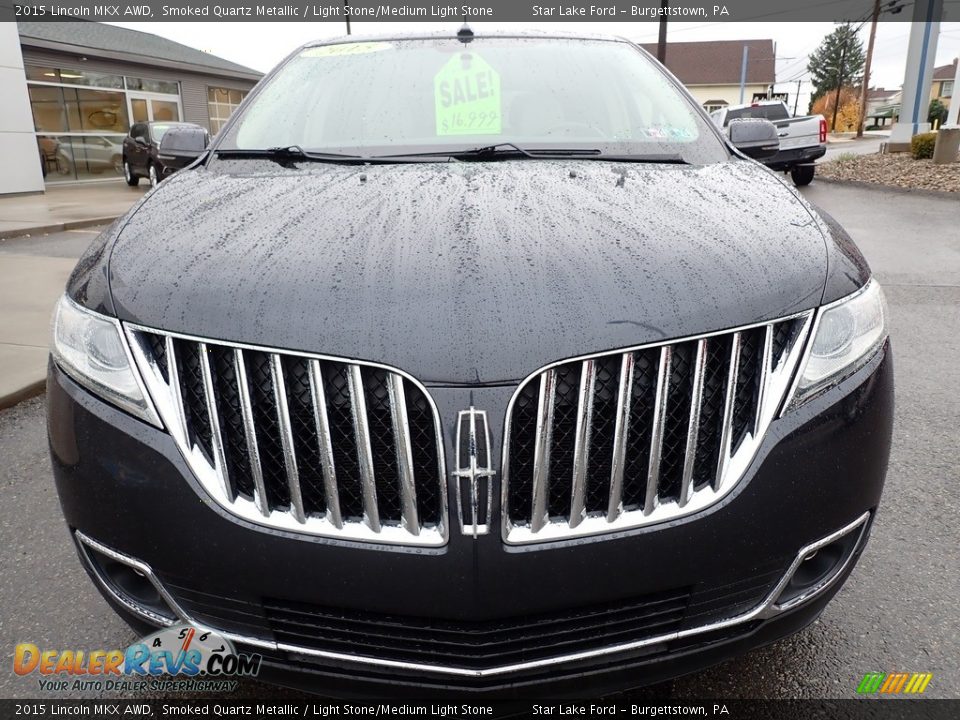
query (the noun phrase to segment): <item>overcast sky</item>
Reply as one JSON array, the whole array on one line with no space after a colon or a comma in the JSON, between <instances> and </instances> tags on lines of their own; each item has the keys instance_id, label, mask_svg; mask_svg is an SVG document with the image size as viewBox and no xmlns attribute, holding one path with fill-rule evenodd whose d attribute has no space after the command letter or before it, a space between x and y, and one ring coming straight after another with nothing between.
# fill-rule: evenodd
<instances>
[{"instance_id":1,"label":"overcast sky","mask_svg":"<svg viewBox=\"0 0 960 720\"><path fill-rule=\"evenodd\" d=\"M256 23L251 22L201 23L197 22L112 23L157 34L261 71L266 72L298 46L311 40L341 35L345 32L342 22L293 23L279 22ZM714 23L670 22L667 41L691 41L721 39L773 39L776 43L778 92L789 92L792 104L798 79L807 81L806 65L808 56L834 27L834 23L750 23L720 22ZM880 22L878 28L870 86L897 88L903 83L904 69L910 26L908 22ZM640 42L656 42L658 23L555 22L548 26L559 30L617 34ZM353 22L354 34L380 34L409 32L417 30L457 30L460 22L419 23ZM960 23L942 23L936 57L936 65L948 64L960 54ZM474 29L501 29L544 28L544 23L512 23L472 22ZM811 85L806 81L801 85L800 110L804 111ZM869 25L864 25L861 35L866 48Z\"/></svg>"}]
</instances>

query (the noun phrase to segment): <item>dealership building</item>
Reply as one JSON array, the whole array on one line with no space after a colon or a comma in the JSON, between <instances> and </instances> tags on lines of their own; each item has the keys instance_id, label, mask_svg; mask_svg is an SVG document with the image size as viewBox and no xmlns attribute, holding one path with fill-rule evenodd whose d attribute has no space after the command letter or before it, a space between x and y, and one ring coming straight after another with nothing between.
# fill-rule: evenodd
<instances>
[{"instance_id":1,"label":"dealership building","mask_svg":"<svg viewBox=\"0 0 960 720\"><path fill-rule=\"evenodd\" d=\"M0 23L0 97L4 98L0 112L0 157L4 157L4 172L0 174L0 194L38 192L54 184L115 181L122 176L120 158L122 141L133 123L149 121L192 121L216 133L262 75L254 70L155 35L101 23L80 21Z\"/></svg>"}]
</instances>

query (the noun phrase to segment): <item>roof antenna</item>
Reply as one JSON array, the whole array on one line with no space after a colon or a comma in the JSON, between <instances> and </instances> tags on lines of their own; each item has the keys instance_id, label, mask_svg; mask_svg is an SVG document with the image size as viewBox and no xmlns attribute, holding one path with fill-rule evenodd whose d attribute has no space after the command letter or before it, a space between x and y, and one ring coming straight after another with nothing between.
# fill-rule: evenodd
<instances>
[{"instance_id":1,"label":"roof antenna","mask_svg":"<svg viewBox=\"0 0 960 720\"><path fill-rule=\"evenodd\" d=\"M474 33L470 27L464 15L464 23L457 33L457 37L462 43L466 44L472 41L474 37Z\"/></svg>"}]
</instances>

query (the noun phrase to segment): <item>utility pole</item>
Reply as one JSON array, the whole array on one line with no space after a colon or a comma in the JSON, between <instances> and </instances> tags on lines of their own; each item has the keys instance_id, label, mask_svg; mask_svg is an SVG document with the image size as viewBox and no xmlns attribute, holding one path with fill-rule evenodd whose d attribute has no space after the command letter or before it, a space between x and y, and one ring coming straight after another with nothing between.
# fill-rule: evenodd
<instances>
[{"instance_id":1,"label":"utility pole","mask_svg":"<svg viewBox=\"0 0 960 720\"><path fill-rule=\"evenodd\" d=\"M665 65L666 55L667 25L667 10L669 7L669 0L661 0L661 13L659 21L659 33L657 51L657 58L660 63Z\"/></svg>"},{"instance_id":2,"label":"utility pole","mask_svg":"<svg viewBox=\"0 0 960 720\"><path fill-rule=\"evenodd\" d=\"M743 51L741 72L740 85L740 98L739 103L744 104L745 89L748 57L749 46L743 45Z\"/></svg>"},{"instance_id":3,"label":"utility pole","mask_svg":"<svg viewBox=\"0 0 960 720\"><path fill-rule=\"evenodd\" d=\"M351 35L349 0L344 0L344 11L346 26L346 31L347 35Z\"/></svg>"},{"instance_id":4,"label":"utility pole","mask_svg":"<svg viewBox=\"0 0 960 720\"><path fill-rule=\"evenodd\" d=\"M844 42L841 53L840 64L838 71L838 81L832 117L831 128L832 132L836 133L836 122L839 106L840 96L844 78L844 69L846 55L847 45L849 41L849 33Z\"/></svg>"},{"instance_id":5,"label":"utility pole","mask_svg":"<svg viewBox=\"0 0 960 720\"><path fill-rule=\"evenodd\" d=\"M801 90L801 86L802 80L798 78L797 83L797 91L795 97L795 102L794 106L793 115L795 117L797 116L799 96Z\"/></svg>"},{"instance_id":6,"label":"utility pole","mask_svg":"<svg viewBox=\"0 0 960 720\"><path fill-rule=\"evenodd\" d=\"M872 58L878 21L880 15L881 5L881 0L875 0L870 34L868 43L868 47L861 89L859 119L856 138L862 138L865 124L865 116L870 77Z\"/></svg>"}]
</instances>

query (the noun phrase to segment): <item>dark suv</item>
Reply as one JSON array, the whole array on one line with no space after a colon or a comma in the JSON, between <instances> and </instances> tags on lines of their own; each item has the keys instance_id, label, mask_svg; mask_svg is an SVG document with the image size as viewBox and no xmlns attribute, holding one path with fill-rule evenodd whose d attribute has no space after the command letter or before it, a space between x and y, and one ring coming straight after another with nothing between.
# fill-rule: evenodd
<instances>
[{"instance_id":1,"label":"dark suv","mask_svg":"<svg viewBox=\"0 0 960 720\"><path fill-rule=\"evenodd\" d=\"M696 669L795 632L815 620L847 577L867 542L886 472L893 415L893 374L882 291L847 233L773 173L740 152L776 152L776 134L765 120L732 122L729 144L671 75L634 44L616 39L462 33L453 35L341 40L303 46L259 84L201 160L163 184L104 232L80 261L57 308L48 386L50 444L58 492L82 561L103 595L133 625L155 627L185 622L217 630L243 650L260 653L273 678L328 693L417 694L439 689L499 693L589 694L639 685Z\"/></svg>"},{"instance_id":2,"label":"dark suv","mask_svg":"<svg viewBox=\"0 0 960 720\"><path fill-rule=\"evenodd\" d=\"M161 142L166 132L172 129L188 128L206 134L206 130L200 126L193 123L172 122L164 121L162 122L144 122L136 123L132 126L129 134L124 138L122 148L122 165L125 182L132 187L138 185L140 178L146 178L155 187L159 182L181 167L175 163L170 163L160 151Z\"/></svg>"}]
</instances>

